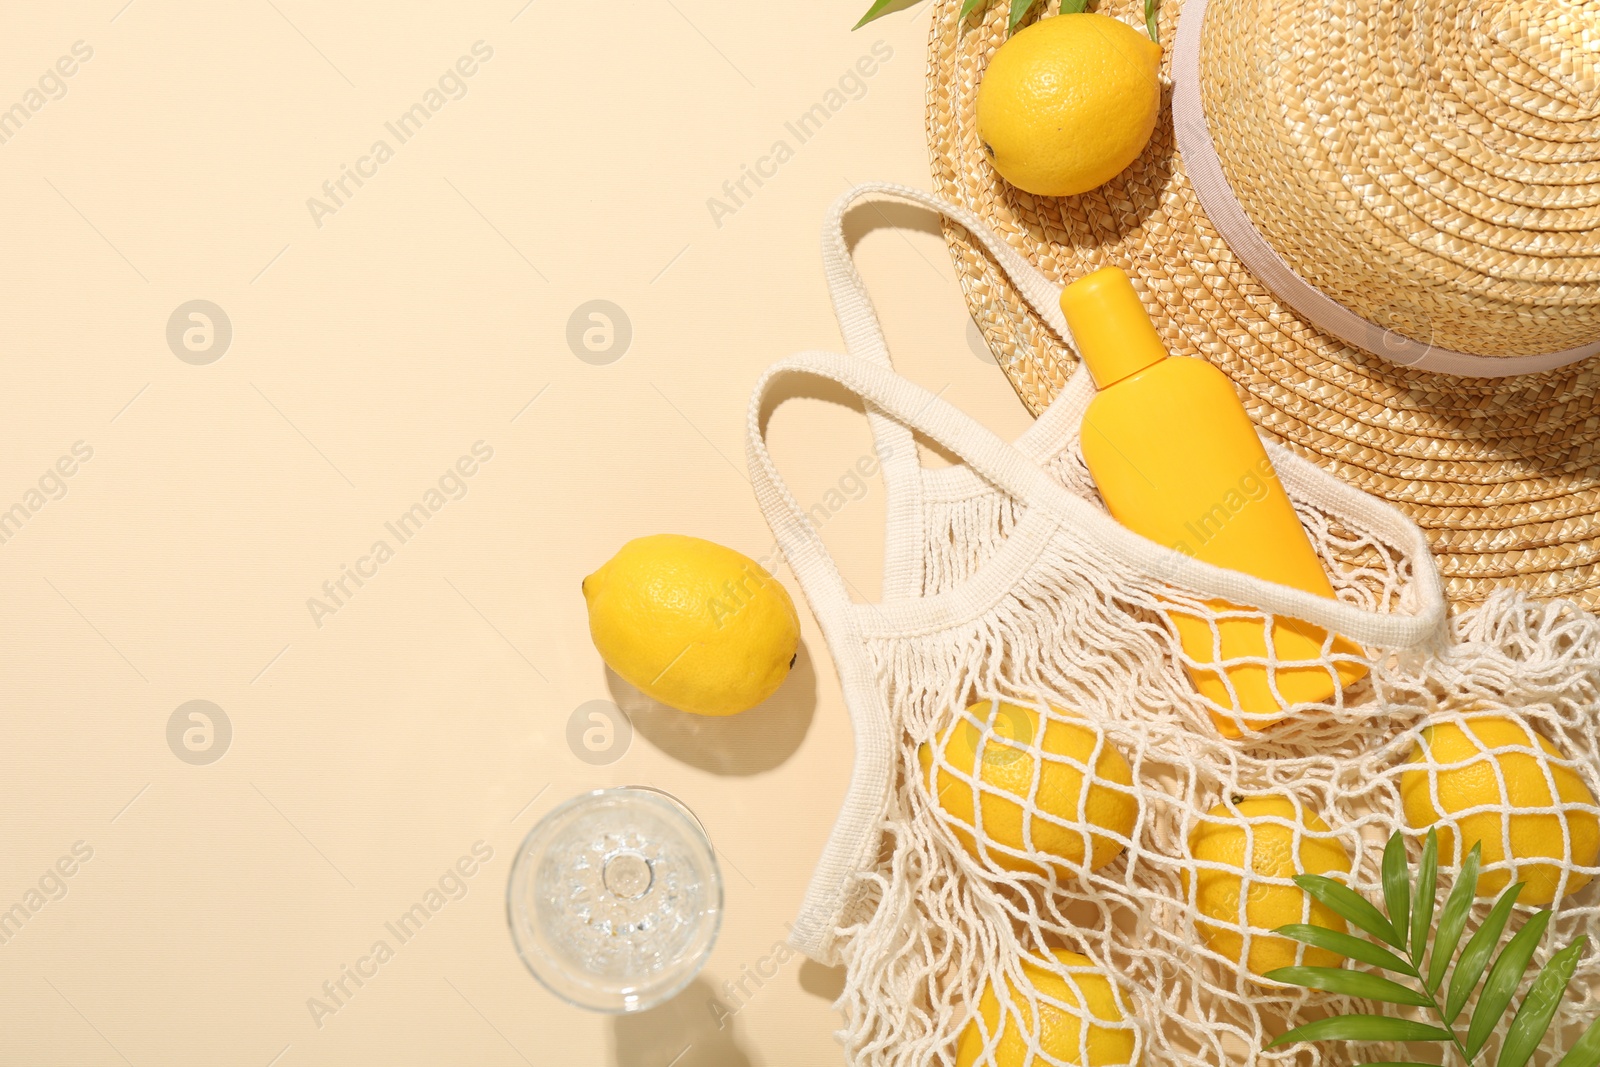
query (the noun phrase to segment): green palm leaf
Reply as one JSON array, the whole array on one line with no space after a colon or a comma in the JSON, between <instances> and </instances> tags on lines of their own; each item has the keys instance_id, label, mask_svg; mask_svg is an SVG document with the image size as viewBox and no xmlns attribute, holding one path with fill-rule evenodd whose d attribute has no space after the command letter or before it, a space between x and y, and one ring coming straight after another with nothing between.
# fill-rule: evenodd
<instances>
[{"instance_id":1,"label":"green palm leaf","mask_svg":"<svg viewBox=\"0 0 1600 1067\"><path fill-rule=\"evenodd\" d=\"M857 29L902 6L911 6L917 0L874 0L870 7L853 28ZM1029 12L1038 4L1039 0L1010 0L1010 10L1008 20L1008 32L1014 32ZM1151 40L1159 42L1157 12L1158 0L1144 0L1145 25ZM959 16L963 20L987 6L990 0L963 0ZM1081 13L1087 9L1090 0L1061 0L1060 14Z\"/></svg>"},{"instance_id":2,"label":"green palm leaf","mask_svg":"<svg viewBox=\"0 0 1600 1067\"><path fill-rule=\"evenodd\" d=\"M1581 935L1577 940L1554 955L1533 983L1510 1025L1496 1063L1496 1067L1524 1067L1543 1038L1565 993L1587 939Z\"/></svg>"},{"instance_id":3,"label":"green palm leaf","mask_svg":"<svg viewBox=\"0 0 1600 1067\"><path fill-rule=\"evenodd\" d=\"M1376 973L1342 967L1287 967L1267 972L1266 979L1340 995L1419 1008L1446 1025L1375 1014L1360 1014L1315 1020L1272 1040L1268 1048L1304 1041L1451 1042L1463 1067L1484 1067L1477 1061L1494 1032L1503 1034L1495 1067L1526 1067L1546 1037L1588 941L1581 937L1555 954L1533 980L1514 1014L1508 1011L1552 918L1549 909L1532 914L1490 964L1524 886L1520 882L1502 892L1464 947L1460 945L1480 886L1481 848L1475 845L1464 859L1433 926L1438 886L1438 836L1428 831L1414 883L1407 880L1405 840L1398 832L1387 841L1381 865L1383 914L1366 899L1339 882L1321 875L1303 875L1293 879L1309 896L1401 954L1349 932L1308 924L1290 924L1276 929L1277 935L1414 980L1421 988L1413 988ZM1556 1067L1600 1067L1600 1020L1593 1022ZM1476 991L1478 996L1463 1039L1453 1025ZM1428 1067L1417 1062L1367 1063L1361 1067ZM1448 976L1449 988L1442 1007L1438 995Z\"/></svg>"},{"instance_id":4,"label":"green palm leaf","mask_svg":"<svg viewBox=\"0 0 1600 1067\"><path fill-rule=\"evenodd\" d=\"M1481 844L1475 844L1462 864L1455 883L1442 911L1432 950L1427 977L1427 986L1430 992L1437 992L1462 935L1477 889L1481 859Z\"/></svg>"},{"instance_id":5,"label":"green palm leaf","mask_svg":"<svg viewBox=\"0 0 1600 1067\"><path fill-rule=\"evenodd\" d=\"M1378 1015L1357 1014L1318 1020L1297 1027L1270 1042L1268 1048L1303 1041L1328 1040L1373 1041L1450 1041L1452 1036L1448 1030L1412 1020Z\"/></svg>"},{"instance_id":6,"label":"green palm leaf","mask_svg":"<svg viewBox=\"0 0 1600 1067\"><path fill-rule=\"evenodd\" d=\"M1515 991L1551 918L1551 912L1546 910L1537 913L1513 936L1490 969L1471 1019L1466 1046L1468 1059L1475 1058L1499 1022Z\"/></svg>"},{"instance_id":7,"label":"green palm leaf","mask_svg":"<svg viewBox=\"0 0 1600 1067\"><path fill-rule=\"evenodd\" d=\"M1382 880L1385 904L1389 919L1398 937L1397 949L1406 950L1410 919L1410 891L1407 853L1403 836L1397 831L1390 838L1386 846L1382 863Z\"/></svg>"},{"instance_id":8,"label":"green palm leaf","mask_svg":"<svg viewBox=\"0 0 1600 1067\"><path fill-rule=\"evenodd\" d=\"M1477 985L1503 933L1513 905L1525 884L1519 882L1508 888L1497 901L1489 914L1462 951L1453 971L1444 1010L1446 1024L1453 1024Z\"/></svg>"},{"instance_id":9,"label":"green palm leaf","mask_svg":"<svg viewBox=\"0 0 1600 1067\"><path fill-rule=\"evenodd\" d=\"M852 29L858 29L886 13L897 0L874 0L870 7ZM985 0L978 0L979 3Z\"/></svg>"},{"instance_id":10,"label":"green palm leaf","mask_svg":"<svg viewBox=\"0 0 1600 1067\"><path fill-rule=\"evenodd\" d=\"M1431 925L1437 890L1437 832L1431 829L1426 837L1419 866L1415 888L1412 896L1413 904L1411 916L1410 957L1415 966L1420 968Z\"/></svg>"},{"instance_id":11,"label":"green palm leaf","mask_svg":"<svg viewBox=\"0 0 1600 1067\"><path fill-rule=\"evenodd\" d=\"M1600 1063L1600 1020L1596 1018L1555 1067L1597 1067Z\"/></svg>"},{"instance_id":12,"label":"green palm leaf","mask_svg":"<svg viewBox=\"0 0 1600 1067\"><path fill-rule=\"evenodd\" d=\"M1011 0L1008 24L1008 32L1014 32L1028 12L1034 7L1038 0Z\"/></svg>"},{"instance_id":13,"label":"green palm leaf","mask_svg":"<svg viewBox=\"0 0 1600 1067\"><path fill-rule=\"evenodd\" d=\"M1263 976L1267 979L1352 997L1420 1007L1428 1006L1433 1002L1427 995L1371 973L1341 968L1291 966L1272 970Z\"/></svg>"},{"instance_id":14,"label":"green palm leaf","mask_svg":"<svg viewBox=\"0 0 1600 1067\"><path fill-rule=\"evenodd\" d=\"M1364 898L1341 883L1322 875L1298 875L1292 880L1311 896L1345 919L1391 945L1402 947L1403 943L1390 923L1379 910Z\"/></svg>"},{"instance_id":15,"label":"green palm leaf","mask_svg":"<svg viewBox=\"0 0 1600 1067\"><path fill-rule=\"evenodd\" d=\"M906 0L874 0L868 10L852 29L858 29L887 13L893 8L906 5ZM974 12L987 6L990 0L963 0L959 18L965 19ZM1021 17L1014 12L1010 27L1014 30ZM1013 8L1018 1L1013 0Z\"/></svg>"},{"instance_id":16,"label":"green palm leaf","mask_svg":"<svg viewBox=\"0 0 1600 1067\"><path fill-rule=\"evenodd\" d=\"M1414 975L1413 969L1402 959L1376 943L1339 931L1311 924L1291 924L1278 928L1275 932L1282 936L1365 963L1401 974Z\"/></svg>"}]
</instances>

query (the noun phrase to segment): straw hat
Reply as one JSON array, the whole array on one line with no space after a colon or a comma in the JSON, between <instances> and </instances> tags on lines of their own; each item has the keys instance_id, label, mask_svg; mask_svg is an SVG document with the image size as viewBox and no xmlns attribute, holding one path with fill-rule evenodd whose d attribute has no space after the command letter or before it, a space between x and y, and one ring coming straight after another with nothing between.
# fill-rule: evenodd
<instances>
[{"instance_id":1,"label":"straw hat","mask_svg":"<svg viewBox=\"0 0 1600 1067\"><path fill-rule=\"evenodd\" d=\"M1420 0L1405 4L1348 0L1159 0L1165 94L1172 105L1142 157L1110 184L1076 198L1039 198L1009 187L989 166L975 128L974 98L989 56L1005 39L1006 2L962 21L959 0L936 0L928 74L928 136L938 192L972 209L1049 274L1066 281L1109 263L1130 271L1172 352L1208 358L1236 380L1260 429L1357 486L1402 506L1429 535L1452 601L1466 607L1507 585L1600 608L1600 399L1600 217L1600 0ZM1037 415L1062 387L1076 359L1033 314L977 243L952 223L946 231L972 313L1023 401ZM1142 0L1101 0L1096 10L1143 26Z\"/></svg>"}]
</instances>

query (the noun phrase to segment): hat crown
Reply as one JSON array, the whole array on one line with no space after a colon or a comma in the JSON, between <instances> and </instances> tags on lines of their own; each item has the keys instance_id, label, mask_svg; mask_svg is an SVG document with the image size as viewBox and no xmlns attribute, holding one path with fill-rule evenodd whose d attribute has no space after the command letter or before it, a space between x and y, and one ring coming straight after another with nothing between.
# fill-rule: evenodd
<instances>
[{"instance_id":1,"label":"hat crown","mask_svg":"<svg viewBox=\"0 0 1600 1067\"><path fill-rule=\"evenodd\" d=\"M1358 344L1408 363L1438 349L1482 361L1581 358L1600 338L1600 0L1497 0L1468 4L1445 0L1233 0L1205 5L1199 44L1199 94L1209 137L1231 194L1259 237L1299 282L1371 328Z\"/></svg>"}]
</instances>

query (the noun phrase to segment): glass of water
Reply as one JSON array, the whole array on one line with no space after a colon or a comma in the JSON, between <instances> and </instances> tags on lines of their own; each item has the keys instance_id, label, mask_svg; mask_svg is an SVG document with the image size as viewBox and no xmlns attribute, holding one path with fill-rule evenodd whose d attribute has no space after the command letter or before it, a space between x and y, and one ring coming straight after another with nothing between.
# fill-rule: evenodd
<instances>
[{"instance_id":1,"label":"glass of water","mask_svg":"<svg viewBox=\"0 0 1600 1067\"><path fill-rule=\"evenodd\" d=\"M646 786L597 790L562 803L533 826L514 859L508 888L508 916L516 948L533 975L555 994L582 1008L615 1013L641 1011L660 1004L685 988L708 959L720 927L723 888L713 849L699 820L674 797Z\"/></svg>"}]
</instances>

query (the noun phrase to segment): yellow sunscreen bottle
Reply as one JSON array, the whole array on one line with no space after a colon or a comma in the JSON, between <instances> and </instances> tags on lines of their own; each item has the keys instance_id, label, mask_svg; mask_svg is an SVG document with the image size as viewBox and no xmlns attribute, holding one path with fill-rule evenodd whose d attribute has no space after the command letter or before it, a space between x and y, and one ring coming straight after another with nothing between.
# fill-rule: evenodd
<instances>
[{"instance_id":1,"label":"yellow sunscreen bottle","mask_svg":"<svg viewBox=\"0 0 1600 1067\"><path fill-rule=\"evenodd\" d=\"M1126 273L1107 266L1066 287L1060 302L1080 353L1100 391L1086 409L1081 433L1083 457L1110 512L1120 523L1147 538L1207 562L1330 598L1335 593L1230 379L1202 358L1170 358ZM1323 702L1367 672L1363 664L1339 661L1335 675L1319 662L1275 668L1276 697L1265 664L1189 667L1196 689L1225 708L1237 707L1248 729L1264 729L1290 704ZM1234 658L1267 655L1266 624L1259 618L1217 619L1217 645L1210 620L1176 610L1169 612L1187 656L1201 665ZM1274 616L1271 637L1276 661L1321 661L1327 632L1299 620ZM1233 717L1212 713L1219 731L1232 738L1242 734ZM1359 656L1359 648L1335 636L1333 652ZM1209 606L1229 611L1224 601Z\"/></svg>"}]
</instances>

